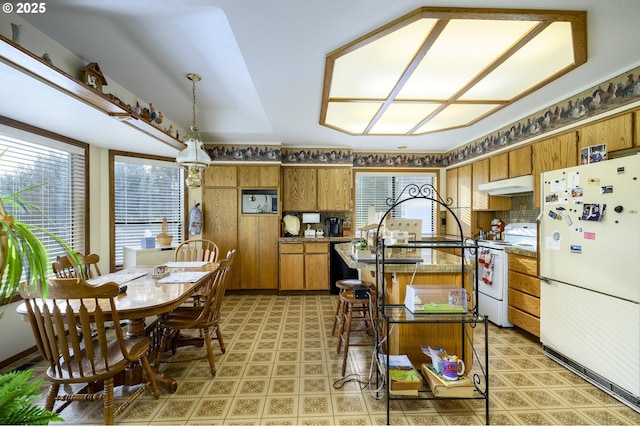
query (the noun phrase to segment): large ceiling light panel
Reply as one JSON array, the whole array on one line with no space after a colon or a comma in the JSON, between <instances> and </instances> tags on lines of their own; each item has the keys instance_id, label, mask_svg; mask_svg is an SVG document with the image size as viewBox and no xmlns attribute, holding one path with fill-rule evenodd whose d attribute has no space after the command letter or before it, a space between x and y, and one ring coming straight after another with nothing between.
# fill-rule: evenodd
<instances>
[{"instance_id":1,"label":"large ceiling light panel","mask_svg":"<svg viewBox=\"0 0 640 426\"><path fill-rule=\"evenodd\" d=\"M478 9L421 8L327 55L320 124L353 135L415 135L468 126L545 85L586 62L586 12Z\"/></svg>"}]
</instances>

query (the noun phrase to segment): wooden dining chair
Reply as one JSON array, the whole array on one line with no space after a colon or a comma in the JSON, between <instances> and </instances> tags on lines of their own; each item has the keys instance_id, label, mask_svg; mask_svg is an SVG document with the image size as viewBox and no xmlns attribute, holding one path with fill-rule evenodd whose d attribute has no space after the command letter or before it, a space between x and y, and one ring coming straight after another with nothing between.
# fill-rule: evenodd
<instances>
[{"instance_id":1,"label":"wooden dining chair","mask_svg":"<svg viewBox=\"0 0 640 426\"><path fill-rule=\"evenodd\" d=\"M76 278L78 275L77 266L67 254L62 256L58 256L56 260L52 265L52 269L57 279L58 278Z\"/></svg>"},{"instance_id":2,"label":"wooden dining chair","mask_svg":"<svg viewBox=\"0 0 640 426\"><path fill-rule=\"evenodd\" d=\"M204 239L193 239L182 242L176 249L174 256L174 261L205 261L211 263L218 262L219 252L218 246L212 241ZM194 306L200 306L203 299L206 298L207 293L203 288L194 294L191 299Z\"/></svg>"},{"instance_id":3,"label":"wooden dining chair","mask_svg":"<svg viewBox=\"0 0 640 426\"><path fill-rule=\"evenodd\" d=\"M226 258L220 261L218 270L210 284L209 291L202 307L191 306L182 306L159 318L158 323L162 333L162 337L155 364L157 368L163 360L164 353L168 348L174 334L186 329L197 329L203 334L211 375L215 377L216 369L214 359L212 337L213 330L224 354L225 350L224 344L219 327L220 309L226 289L228 273L233 264L236 250L229 251Z\"/></svg>"},{"instance_id":4,"label":"wooden dining chair","mask_svg":"<svg viewBox=\"0 0 640 426\"><path fill-rule=\"evenodd\" d=\"M102 275L100 270L99 265L100 258L98 254L92 253L84 256L79 254L80 259L85 272L85 279L89 279L98 277Z\"/></svg>"},{"instance_id":5,"label":"wooden dining chair","mask_svg":"<svg viewBox=\"0 0 640 426\"><path fill-rule=\"evenodd\" d=\"M57 257L56 261L52 263L52 269L57 279L58 278L74 278L78 277L78 266L69 255L63 255ZM80 267L84 272L84 278L87 279L95 278L102 275L99 266L100 256L94 253L86 255L82 255L81 253L75 253L80 261Z\"/></svg>"},{"instance_id":6,"label":"wooden dining chair","mask_svg":"<svg viewBox=\"0 0 640 426\"><path fill-rule=\"evenodd\" d=\"M20 293L24 299L36 344L42 357L50 364L45 376L51 383L44 407L53 412L55 401L67 401L57 409L58 413L73 401L104 400L104 424L112 424L117 416L150 386L153 396L157 399L160 393L146 355L150 348L150 338L125 339L119 323L115 300L119 293L119 286L112 282L97 286L91 285L78 278L49 279L46 299L41 299L39 294L34 295L26 282L21 285ZM142 367L147 381L115 409L114 405L114 377L123 373L129 367L139 363ZM104 323L109 312L113 320L114 333L108 335ZM87 384L84 388L74 393L68 393L72 384ZM95 331L95 336L90 340L82 337L91 335L91 331ZM59 395L61 384L67 392Z\"/></svg>"},{"instance_id":7,"label":"wooden dining chair","mask_svg":"<svg viewBox=\"0 0 640 426\"><path fill-rule=\"evenodd\" d=\"M194 239L190 240L187 240L181 243L176 249L174 256L174 261L204 261L212 263L217 262L219 255L219 250L217 245L212 241L204 239Z\"/></svg>"}]
</instances>

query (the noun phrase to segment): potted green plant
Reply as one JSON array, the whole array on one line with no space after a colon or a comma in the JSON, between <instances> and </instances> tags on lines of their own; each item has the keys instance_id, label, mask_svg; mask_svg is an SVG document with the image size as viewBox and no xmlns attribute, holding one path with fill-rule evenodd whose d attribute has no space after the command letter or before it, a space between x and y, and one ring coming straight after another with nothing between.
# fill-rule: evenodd
<instances>
[{"instance_id":1,"label":"potted green plant","mask_svg":"<svg viewBox=\"0 0 640 426\"><path fill-rule=\"evenodd\" d=\"M10 302L12 297L17 291L25 266L28 267L29 284L34 290L39 289L46 296L47 279L50 272L51 261L46 247L35 232L40 232L50 237L61 245L77 264L79 264L79 258L69 244L56 235L44 228L18 220L5 207L11 205L14 211L38 212L44 215L40 208L28 202L22 197L22 193L47 184L45 183L31 186L7 195L0 195L0 307Z\"/></svg>"},{"instance_id":2,"label":"potted green plant","mask_svg":"<svg viewBox=\"0 0 640 426\"><path fill-rule=\"evenodd\" d=\"M23 425L36 425L47 424L52 421L64 421L58 414L39 407L34 403L40 398L39 391L42 380L30 380L33 376L33 372L29 370L22 370L20 371L14 371L0 375L0 424Z\"/></svg>"}]
</instances>

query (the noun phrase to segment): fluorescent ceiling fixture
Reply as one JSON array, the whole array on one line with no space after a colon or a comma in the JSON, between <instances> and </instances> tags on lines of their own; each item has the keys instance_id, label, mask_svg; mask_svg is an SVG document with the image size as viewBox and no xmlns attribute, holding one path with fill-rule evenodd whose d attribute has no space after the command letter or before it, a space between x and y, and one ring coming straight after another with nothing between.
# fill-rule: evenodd
<instances>
[{"instance_id":1,"label":"fluorescent ceiling fixture","mask_svg":"<svg viewBox=\"0 0 640 426\"><path fill-rule=\"evenodd\" d=\"M586 12L575 11L433 8L421 8L327 55L321 111L320 124L353 135L415 135L468 126L521 98L585 63L587 59L586 32Z\"/></svg>"}]
</instances>

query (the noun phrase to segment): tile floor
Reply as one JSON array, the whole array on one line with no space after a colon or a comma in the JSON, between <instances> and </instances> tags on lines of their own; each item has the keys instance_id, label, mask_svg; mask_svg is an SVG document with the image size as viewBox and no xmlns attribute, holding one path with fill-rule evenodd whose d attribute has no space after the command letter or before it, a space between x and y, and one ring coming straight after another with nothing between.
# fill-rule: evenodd
<instances>
[{"instance_id":1,"label":"tile floor","mask_svg":"<svg viewBox=\"0 0 640 426\"><path fill-rule=\"evenodd\" d=\"M223 307L222 328L227 348L226 355L216 350L217 376L212 379L209 374L207 360L184 361L195 352L203 355L204 349L183 348L172 359L179 362L163 364L161 369L179 381L178 391L171 395L164 393L155 401L147 391L116 420L121 424L310 425L386 425L386 400L375 398L374 386L364 386L370 370L371 349L354 347L350 352L347 375L357 373L363 383L355 381L336 382L340 377L342 356L335 353L337 339L331 336L336 296L322 295L288 296L264 295L227 295ZM540 344L528 335L511 329L501 329L489 324L490 380L490 423L495 424L550 424L609 425L640 424L640 415L549 359L542 353ZM484 400L405 400L391 402L391 424L485 424ZM102 402L72 403L61 413L67 424L102 424ZM46 368L36 354L23 361L23 366L34 370L37 377L42 377ZM474 340L477 347L484 346L484 328L479 326Z\"/></svg>"}]
</instances>

